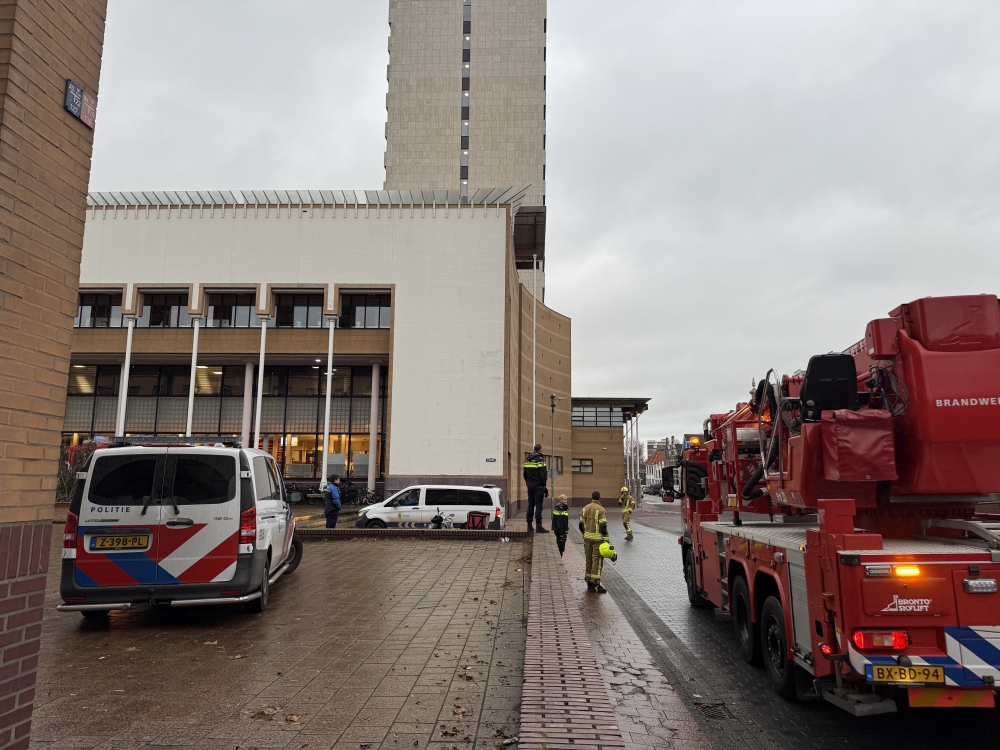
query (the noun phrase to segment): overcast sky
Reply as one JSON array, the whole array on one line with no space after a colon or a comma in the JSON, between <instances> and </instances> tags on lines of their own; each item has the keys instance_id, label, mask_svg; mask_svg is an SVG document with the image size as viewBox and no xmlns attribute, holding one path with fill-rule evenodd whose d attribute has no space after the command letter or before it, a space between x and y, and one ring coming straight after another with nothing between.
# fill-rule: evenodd
<instances>
[{"instance_id":1,"label":"overcast sky","mask_svg":"<svg viewBox=\"0 0 1000 750\"><path fill-rule=\"evenodd\" d=\"M997 293L1000 288L1000 4L993 2L708 2L548 0L547 303L573 318L573 391L576 396L651 396L651 409L639 424L643 438L696 431L709 413L730 410L771 366L784 373L804 366L811 354L843 349L863 336L866 322L922 295ZM383 182L387 0L264 3L252 0L109 0L91 190L380 188Z\"/></svg>"}]
</instances>

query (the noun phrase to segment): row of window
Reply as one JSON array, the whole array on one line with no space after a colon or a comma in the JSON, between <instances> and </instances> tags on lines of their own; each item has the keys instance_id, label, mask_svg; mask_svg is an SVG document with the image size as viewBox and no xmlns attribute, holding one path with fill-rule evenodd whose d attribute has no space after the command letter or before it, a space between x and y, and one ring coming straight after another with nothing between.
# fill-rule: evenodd
<instances>
[{"instance_id":1,"label":"row of window","mask_svg":"<svg viewBox=\"0 0 1000 750\"><path fill-rule=\"evenodd\" d=\"M267 327L288 328L326 328L326 320L323 315L323 294L277 294L275 302L275 315L268 320ZM210 294L205 325L210 328L260 328L260 320L255 311L255 295L251 293L229 293L225 294ZM135 325L141 328L178 328L191 327L192 320L188 310L188 295L183 293L171 294L143 294L141 307ZM389 328L391 316L390 294L342 294L340 328ZM122 314L122 295L110 293L80 294L77 314L73 326L81 328L115 328L128 326Z\"/></svg>"},{"instance_id":2,"label":"row of window","mask_svg":"<svg viewBox=\"0 0 1000 750\"><path fill-rule=\"evenodd\" d=\"M463 9L462 86L461 99L461 124L460 159L460 196L468 197L469 167L469 137L471 70L471 15L472 11L471 0L464 0Z\"/></svg>"},{"instance_id":3,"label":"row of window","mask_svg":"<svg viewBox=\"0 0 1000 750\"><path fill-rule=\"evenodd\" d=\"M190 365L140 365L130 366L128 396L187 396L190 388ZM267 396L326 396L326 367L317 366L265 366L262 392ZM67 396L115 396L119 393L120 365L82 365L78 364L70 367ZM195 380L195 396L243 396L246 368L242 365L231 366L197 365ZM344 366L333 369L331 397L370 397L372 390L372 366ZM387 368L380 368L380 397L385 398L387 386ZM255 374L251 386L255 396L257 382Z\"/></svg>"},{"instance_id":4,"label":"row of window","mask_svg":"<svg viewBox=\"0 0 1000 750\"><path fill-rule=\"evenodd\" d=\"M603 407L573 406L572 411L572 427L619 427L623 425L622 409L618 407Z\"/></svg>"}]
</instances>

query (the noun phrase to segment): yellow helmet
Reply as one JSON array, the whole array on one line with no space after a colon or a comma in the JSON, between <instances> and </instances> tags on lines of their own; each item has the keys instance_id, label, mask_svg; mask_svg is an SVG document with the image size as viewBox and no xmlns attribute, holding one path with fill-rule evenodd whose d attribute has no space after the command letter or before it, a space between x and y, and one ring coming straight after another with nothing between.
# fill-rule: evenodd
<instances>
[{"instance_id":1,"label":"yellow helmet","mask_svg":"<svg viewBox=\"0 0 1000 750\"><path fill-rule=\"evenodd\" d=\"M628 488L623 486L621 489L622 494L623 493L627 493L629 491Z\"/></svg>"},{"instance_id":2,"label":"yellow helmet","mask_svg":"<svg viewBox=\"0 0 1000 750\"><path fill-rule=\"evenodd\" d=\"M599 548L600 555L604 558L610 559L614 562L617 558L614 546L607 542L603 542Z\"/></svg>"}]
</instances>

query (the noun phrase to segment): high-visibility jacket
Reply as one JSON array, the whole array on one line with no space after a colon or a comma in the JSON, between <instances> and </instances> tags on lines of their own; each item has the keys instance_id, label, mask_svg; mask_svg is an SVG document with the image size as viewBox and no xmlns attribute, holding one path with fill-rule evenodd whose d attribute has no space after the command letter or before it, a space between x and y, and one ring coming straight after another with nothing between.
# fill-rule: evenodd
<instances>
[{"instance_id":1,"label":"high-visibility jacket","mask_svg":"<svg viewBox=\"0 0 1000 750\"><path fill-rule=\"evenodd\" d=\"M556 502L552 511L552 531L558 536L565 537L567 533L569 516L567 505L561 502Z\"/></svg>"},{"instance_id":2,"label":"high-visibility jacket","mask_svg":"<svg viewBox=\"0 0 1000 750\"><path fill-rule=\"evenodd\" d=\"M631 513L635 508L635 501L632 495L628 493L625 497L620 497L618 502L624 513Z\"/></svg>"},{"instance_id":3,"label":"high-visibility jacket","mask_svg":"<svg viewBox=\"0 0 1000 750\"><path fill-rule=\"evenodd\" d=\"M602 505L597 502L592 502L583 508L579 526L585 540L596 541L609 541L606 513Z\"/></svg>"},{"instance_id":4,"label":"high-visibility jacket","mask_svg":"<svg viewBox=\"0 0 1000 750\"><path fill-rule=\"evenodd\" d=\"M526 457L523 469L523 477L527 485L537 487L544 486L547 482L547 469L544 457L541 453L533 452Z\"/></svg>"}]
</instances>

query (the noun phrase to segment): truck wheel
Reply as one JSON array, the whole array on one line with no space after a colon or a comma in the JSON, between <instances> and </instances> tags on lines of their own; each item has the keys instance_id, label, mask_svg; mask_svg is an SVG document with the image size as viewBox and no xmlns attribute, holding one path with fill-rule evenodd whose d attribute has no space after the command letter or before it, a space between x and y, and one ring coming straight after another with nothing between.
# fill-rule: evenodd
<instances>
[{"instance_id":1,"label":"truck wheel","mask_svg":"<svg viewBox=\"0 0 1000 750\"><path fill-rule=\"evenodd\" d=\"M296 570L301 561L303 553L303 543L298 535L294 533L290 551L287 561L289 566L286 570L286 574L290 574Z\"/></svg>"},{"instance_id":2,"label":"truck wheel","mask_svg":"<svg viewBox=\"0 0 1000 750\"><path fill-rule=\"evenodd\" d=\"M763 606L760 626L764 663L770 682L778 694L787 700L794 700L796 697L795 662L788 658L788 646L783 609L778 599L772 596L767 598Z\"/></svg>"},{"instance_id":3,"label":"truck wheel","mask_svg":"<svg viewBox=\"0 0 1000 750\"><path fill-rule=\"evenodd\" d=\"M712 606L711 602L701 595L697 590L695 582L695 574L692 549L688 548L684 550L684 574L686 582L689 601L692 606L698 608L704 608Z\"/></svg>"},{"instance_id":4,"label":"truck wheel","mask_svg":"<svg viewBox=\"0 0 1000 750\"><path fill-rule=\"evenodd\" d=\"M732 586L732 597L731 608L733 625L738 647L745 662L758 666L762 663L760 642L759 623L752 622L752 606L748 588L745 578L739 574L734 580Z\"/></svg>"}]
</instances>

